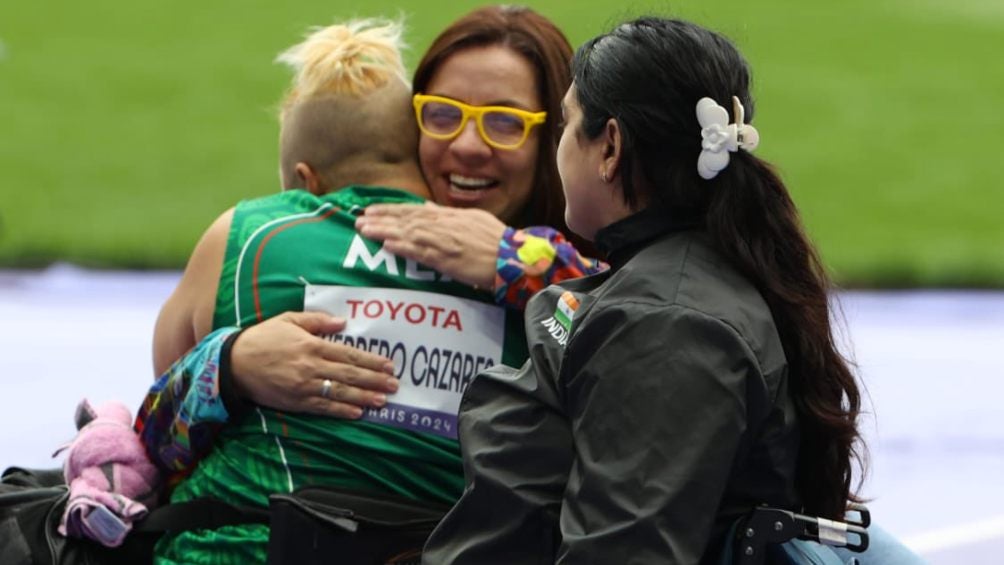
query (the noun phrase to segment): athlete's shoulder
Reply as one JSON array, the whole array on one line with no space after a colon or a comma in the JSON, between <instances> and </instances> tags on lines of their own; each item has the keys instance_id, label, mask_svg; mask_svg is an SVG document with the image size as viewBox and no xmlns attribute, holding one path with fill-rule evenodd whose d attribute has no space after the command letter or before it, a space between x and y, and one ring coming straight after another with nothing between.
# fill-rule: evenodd
<instances>
[{"instance_id":1,"label":"athlete's shoulder","mask_svg":"<svg viewBox=\"0 0 1004 565\"><path fill-rule=\"evenodd\" d=\"M305 190L299 189L292 189L258 197L243 200L238 203L235 208L240 212L272 209L277 208L291 209L316 207L323 202L320 198Z\"/></svg>"},{"instance_id":2,"label":"athlete's shoulder","mask_svg":"<svg viewBox=\"0 0 1004 565\"><path fill-rule=\"evenodd\" d=\"M413 203L422 203L426 200L404 190L390 187L366 185L350 185L327 194L323 198L338 204L345 209L364 208L372 204Z\"/></svg>"},{"instance_id":3,"label":"athlete's shoulder","mask_svg":"<svg viewBox=\"0 0 1004 565\"><path fill-rule=\"evenodd\" d=\"M235 205L232 224L234 229L243 232L254 230L263 225L287 219L313 215L321 213L330 208L341 208L338 204L328 202L304 190L295 189L265 196L244 200Z\"/></svg>"}]
</instances>

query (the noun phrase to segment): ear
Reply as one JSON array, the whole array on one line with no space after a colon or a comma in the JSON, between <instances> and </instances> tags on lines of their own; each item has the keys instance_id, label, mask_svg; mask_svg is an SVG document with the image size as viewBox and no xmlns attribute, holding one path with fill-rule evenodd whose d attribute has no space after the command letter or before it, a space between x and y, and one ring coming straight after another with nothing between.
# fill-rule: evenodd
<instances>
[{"instance_id":1,"label":"ear","mask_svg":"<svg viewBox=\"0 0 1004 565\"><path fill-rule=\"evenodd\" d=\"M306 188L310 192L315 195L319 196L324 193L324 189L322 181L320 177L309 164L302 162L297 162L294 169L298 183L298 187Z\"/></svg>"},{"instance_id":2,"label":"ear","mask_svg":"<svg viewBox=\"0 0 1004 565\"><path fill-rule=\"evenodd\" d=\"M605 125L603 133L603 143L601 151L601 167L600 174L603 178L612 180L618 175L622 152L622 147L623 141L619 123L614 118L610 118Z\"/></svg>"},{"instance_id":3,"label":"ear","mask_svg":"<svg viewBox=\"0 0 1004 565\"><path fill-rule=\"evenodd\" d=\"M87 399L83 399L78 405L75 412L75 424L77 429L80 430L92 421L97 418L97 413Z\"/></svg>"}]
</instances>

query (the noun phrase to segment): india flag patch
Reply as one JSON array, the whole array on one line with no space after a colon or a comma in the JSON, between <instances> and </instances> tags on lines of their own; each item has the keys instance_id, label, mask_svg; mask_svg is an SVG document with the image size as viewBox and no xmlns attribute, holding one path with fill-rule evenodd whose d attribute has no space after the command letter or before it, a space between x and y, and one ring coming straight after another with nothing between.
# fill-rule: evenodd
<instances>
[{"instance_id":1,"label":"india flag patch","mask_svg":"<svg viewBox=\"0 0 1004 565\"><path fill-rule=\"evenodd\" d=\"M566 331L570 331L573 319L576 311L579 307L580 303L571 292L566 291L559 298L556 309L554 313L554 318Z\"/></svg>"}]
</instances>

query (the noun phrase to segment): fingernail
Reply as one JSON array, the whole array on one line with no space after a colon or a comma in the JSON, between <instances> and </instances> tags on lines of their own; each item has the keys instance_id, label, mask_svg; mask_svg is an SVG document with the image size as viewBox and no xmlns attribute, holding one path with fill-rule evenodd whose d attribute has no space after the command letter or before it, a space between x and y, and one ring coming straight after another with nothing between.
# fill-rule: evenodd
<instances>
[{"instance_id":1,"label":"fingernail","mask_svg":"<svg viewBox=\"0 0 1004 565\"><path fill-rule=\"evenodd\" d=\"M363 413L362 409L357 407L353 407L350 412L349 418L352 419L357 419L361 417Z\"/></svg>"},{"instance_id":2,"label":"fingernail","mask_svg":"<svg viewBox=\"0 0 1004 565\"><path fill-rule=\"evenodd\" d=\"M399 381L395 378L391 378L387 380L387 387L392 393L397 392L399 387Z\"/></svg>"},{"instance_id":3,"label":"fingernail","mask_svg":"<svg viewBox=\"0 0 1004 565\"><path fill-rule=\"evenodd\" d=\"M395 370L395 368L393 362L388 362L382 366L382 372L384 372L390 374L394 374ZM395 379L391 379L395 381L397 380Z\"/></svg>"},{"instance_id":4,"label":"fingernail","mask_svg":"<svg viewBox=\"0 0 1004 565\"><path fill-rule=\"evenodd\" d=\"M374 406L381 407L385 405L387 401L386 395L382 394L377 394L374 398Z\"/></svg>"}]
</instances>

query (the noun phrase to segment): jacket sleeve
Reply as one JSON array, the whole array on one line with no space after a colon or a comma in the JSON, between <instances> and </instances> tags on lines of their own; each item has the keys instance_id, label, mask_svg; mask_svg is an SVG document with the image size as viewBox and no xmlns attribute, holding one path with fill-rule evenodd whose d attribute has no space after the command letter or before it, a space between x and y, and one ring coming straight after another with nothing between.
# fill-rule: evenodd
<instances>
[{"instance_id":1,"label":"jacket sleeve","mask_svg":"<svg viewBox=\"0 0 1004 565\"><path fill-rule=\"evenodd\" d=\"M219 430L228 419L220 384L220 365L221 353L230 336L239 332L238 328L220 328L209 334L158 378L151 387L137 414L135 427L152 461L167 475L187 474L209 451Z\"/></svg>"},{"instance_id":2,"label":"jacket sleeve","mask_svg":"<svg viewBox=\"0 0 1004 565\"><path fill-rule=\"evenodd\" d=\"M520 370L498 365L477 376L465 392L460 411L460 446L463 457L466 486L461 498L439 524L428 540L423 553L423 564L486 565L517 563L527 565L553 564L559 538L557 525L562 496L572 458L572 443L568 423L561 415L553 377L539 377L542 368L528 361Z\"/></svg>"},{"instance_id":3,"label":"jacket sleeve","mask_svg":"<svg viewBox=\"0 0 1004 565\"><path fill-rule=\"evenodd\" d=\"M494 292L496 303L522 310L531 296L546 286L570 279L602 272L609 267L604 262L582 256L561 233L551 227L535 226L522 229L507 227L500 242Z\"/></svg>"},{"instance_id":4,"label":"jacket sleeve","mask_svg":"<svg viewBox=\"0 0 1004 565\"><path fill-rule=\"evenodd\" d=\"M593 314L569 343L560 378L565 397L565 409L571 422L574 456L562 502L560 520L561 542L556 563L699 563L708 543L746 425L746 381L760 373L754 354L734 328L699 312L678 306L656 308L640 303L623 303Z\"/></svg>"}]
</instances>

